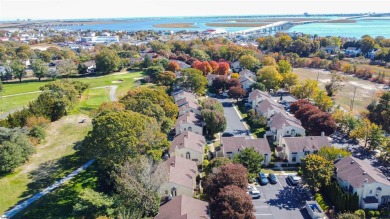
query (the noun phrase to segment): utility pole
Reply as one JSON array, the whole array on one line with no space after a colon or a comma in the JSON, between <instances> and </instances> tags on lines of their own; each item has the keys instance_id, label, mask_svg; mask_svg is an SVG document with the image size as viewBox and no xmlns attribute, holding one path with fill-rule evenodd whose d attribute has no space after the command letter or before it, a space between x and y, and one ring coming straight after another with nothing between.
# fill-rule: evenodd
<instances>
[{"instance_id":1,"label":"utility pole","mask_svg":"<svg viewBox=\"0 0 390 219\"><path fill-rule=\"evenodd\" d=\"M353 98L351 101L350 111L352 111L353 110L354 102L356 92L356 88L358 87L354 87L354 91Z\"/></svg>"},{"instance_id":2,"label":"utility pole","mask_svg":"<svg viewBox=\"0 0 390 219\"><path fill-rule=\"evenodd\" d=\"M318 70L317 79L317 83L319 80L319 76L320 72Z\"/></svg>"}]
</instances>

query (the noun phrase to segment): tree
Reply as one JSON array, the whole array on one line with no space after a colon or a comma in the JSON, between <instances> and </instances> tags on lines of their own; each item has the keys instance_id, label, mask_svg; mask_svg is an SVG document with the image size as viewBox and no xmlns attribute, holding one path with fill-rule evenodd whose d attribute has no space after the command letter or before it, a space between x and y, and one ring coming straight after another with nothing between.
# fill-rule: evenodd
<instances>
[{"instance_id":1,"label":"tree","mask_svg":"<svg viewBox=\"0 0 390 219\"><path fill-rule=\"evenodd\" d=\"M153 65L153 61L151 59L148 55L145 55L144 59L141 65L143 68L148 68L152 66Z\"/></svg>"},{"instance_id":2,"label":"tree","mask_svg":"<svg viewBox=\"0 0 390 219\"><path fill-rule=\"evenodd\" d=\"M279 71L282 75L286 73L290 73L292 70L292 68L289 62L285 60L280 60L278 63L278 67Z\"/></svg>"},{"instance_id":3,"label":"tree","mask_svg":"<svg viewBox=\"0 0 390 219\"><path fill-rule=\"evenodd\" d=\"M25 66L22 61L18 60L13 60L10 65L10 69L14 77L19 79L19 82L21 82L23 77L26 75Z\"/></svg>"},{"instance_id":4,"label":"tree","mask_svg":"<svg viewBox=\"0 0 390 219\"><path fill-rule=\"evenodd\" d=\"M209 55L205 52L201 50L197 49L193 49L190 54L193 57L201 61L206 61L210 60L210 59Z\"/></svg>"},{"instance_id":5,"label":"tree","mask_svg":"<svg viewBox=\"0 0 390 219\"><path fill-rule=\"evenodd\" d=\"M238 102L238 99L243 97L246 93L246 91L240 86L233 86L235 87L230 87L228 92L228 96L231 98L236 99Z\"/></svg>"},{"instance_id":6,"label":"tree","mask_svg":"<svg viewBox=\"0 0 390 219\"><path fill-rule=\"evenodd\" d=\"M249 88L251 90L256 90L256 89L261 91L265 91L266 89L265 85L259 82L256 82L252 84Z\"/></svg>"},{"instance_id":7,"label":"tree","mask_svg":"<svg viewBox=\"0 0 390 219\"><path fill-rule=\"evenodd\" d=\"M166 86L172 86L174 83L176 79L176 74L174 72L170 71L166 71L159 73L156 78L155 81L156 84Z\"/></svg>"},{"instance_id":8,"label":"tree","mask_svg":"<svg viewBox=\"0 0 390 219\"><path fill-rule=\"evenodd\" d=\"M55 80L59 75L58 71L53 69L49 69L47 74L46 77L48 77L52 79L53 80Z\"/></svg>"},{"instance_id":9,"label":"tree","mask_svg":"<svg viewBox=\"0 0 390 219\"><path fill-rule=\"evenodd\" d=\"M244 190L247 188L248 182L247 169L240 164L226 164L213 169L213 172L208 175L204 185L204 189L205 193L209 199L213 199L219 192L223 188L230 185L234 185Z\"/></svg>"},{"instance_id":10,"label":"tree","mask_svg":"<svg viewBox=\"0 0 390 219\"><path fill-rule=\"evenodd\" d=\"M264 67L257 72L258 80L260 83L264 84L267 90L273 89L277 90L280 86L281 83L283 79L282 75L278 72L274 66L267 66L265 67Z\"/></svg>"},{"instance_id":11,"label":"tree","mask_svg":"<svg viewBox=\"0 0 390 219\"><path fill-rule=\"evenodd\" d=\"M291 89L291 93L296 97L299 99L309 99L313 97L317 94L319 90L318 85L318 81L308 79L304 81L295 86Z\"/></svg>"},{"instance_id":12,"label":"tree","mask_svg":"<svg viewBox=\"0 0 390 219\"><path fill-rule=\"evenodd\" d=\"M333 146L331 147L323 147L319 150L318 155L323 157L329 161L335 161L336 159L345 157L351 155L351 153L346 150L342 148L337 148Z\"/></svg>"},{"instance_id":13,"label":"tree","mask_svg":"<svg viewBox=\"0 0 390 219\"><path fill-rule=\"evenodd\" d=\"M254 56L248 55L244 55L240 57L239 61L241 66L244 68L248 69L252 71L255 71L258 66L260 65L260 61L256 58Z\"/></svg>"},{"instance_id":14,"label":"tree","mask_svg":"<svg viewBox=\"0 0 390 219\"><path fill-rule=\"evenodd\" d=\"M56 68L56 70L59 76L60 75L67 77L65 78L69 77L69 76L77 73L77 67L73 61L71 60L64 60L60 62L59 63Z\"/></svg>"},{"instance_id":15,"label":"tree","mask_svg":"<svg viewBox=\"0 0 390 219\"><path fill-rule=\"evenodd\" d=\"M304 106L310 104L311 106L311 104L308 100L300 99L296 101L290 105L290 112L294 114L300 109Z\"/></svg>"},{"instance_id":16,"label":"tree","mask_svg":"<svg viewBox=\"0 0 390 219\"><path fill-rule=\"evenodd\" d=\"M323 112L319 111L317 111L317 112L310 116L307 121L303 121L302 120L302 124L305 122L306 124L304 127L306 128L309 134L314 135L320 135L323 131L325 135L329 135L333 134L336 129L336 124L330 113Z\"/></svg>"},{"instance_id":17,"label":"tree","mask_svg":"<svg viewBox=\"0 0 390 219\"><path fill-rule=\"evenodd\" d=\"M354 214L350 213L341 213L337 215L337 219L360 219L360 217Z\"/></svg>"},{"instance_id":18,"label":"tree","mask_svg":"<svg viewBox=\"0 0 390 219\"><path fill-rule=\"evenodd\" d=\"M261 64L264 66L277 66L277 64L275 58L274 58L270 56L265 56L262 61Z\"/></svg>"},{"instance_id":19,"label":"tree","mask_svg":"<svg viewBox=\"0 0 390 219\"><path fill-rule=\"evenodd\" d=\"M390 91L388 91L384 93L379 97L379 101L375 101L370 104L367 108L369 111L368 118L373 122L377 124L382 126L385 131L390 132L390 109L389 105L390 101Z\"/></svg>"},{"instance_id":20,"label":"tree","mask_svg":"<svg viewBox=\"0 0 390 219\"><path fill-rule=\"evenodd\" d=\"M159 191L162 184L168 181L168 174L167 166L163 163L156 162L151 159L144 156L139 156L124 163L114 175L116 191L118 192L120 207L127 208L135 208L139 209L142 217L154 217L158 213L160 202L160 198Z\"/></svg>"},{"instance_id":21,"label":"tree","mask_svg":"<svg viewBox=\"0 0 390 219\"><path fill-rule=\"evenodd\" d=\"M316 106L323 111L329 111L333 105L333 102L331 98L327 95L325 91L321 90L317 92L317 93L313 98L314 101Z\"/></svg>"},{"instance_id":22,"label":"tree","mask_svg":"<svg viewBox=\"0 0 390 219\"><path fill-rule=\"evenodd\" d=\"M157 77L160 73L164 72L164 68L162 66L158 65L154 66L152 66L145 69L144 70L145 74L149 76L152 81L155 81Z\"/></svg>"},{"instance_id":23,"label":"tree","mask_svg":"<svg viewBox=\"0 0 390 219\"><path fill-rule=\"evenodd\" d=\"M261 165L264 160L264 156L255 150L254 148L250 147L251 148L246 148L242 150L232 158L234 163L239 163L246 167L248 171L250 176L253 178L261 171Z\"/></svg>"},{"instance_id":24,"label":"tree","mask_svg":"<svg viewBox=\"0 0 390 219\"><path fill-rule=\"evenodd\" d=\"M118 55L114 50L108 49L102 49L99 54L97 54L95 58L97 70L103 73L108 73L119 70L120 64L120 59Z\"/></svg>"},{"instance_id":25,"label":"tree","mask_svg":"<svg viewBox=\"0 0 390 219\"><path fill-rule=\"evenodd\" d=\"M114 210L114 199L111 197L105 194L96 191L90 188L85 188L78 194L77 195L77 199L76 203L73 207L74 214L77 216L81 217L86 215L91 216L97 218L100 216L109 216L113 214Z\"/></svg>"},{"instance_id":26,"label":"tree","mask_svg":"<svg viewBox=\"0 0 390 219\"><path fill-rule=\"evenodd\" d=\"M206 127L209 132L207 133L211 136L219 132L221 132L225 130L227 123L226 124L226 119L223 113L223 112L218 111L216 110L206 109L202 109L201 113L205 123L206 123Z\"/></svg>"},{"instance_id":27,"label":"tree","mask_svg":"<svg viewBox=\"0 0 390 219\"><path fill-rule=\"evenodd\" d=\"M52 54L50 52L46 51L42 51L39 55L39 59L40 58L45 62L47 63L51 61L52 57Z\"/></svg>"},{"instance_id":28,"label":"tree","mask_svg":"<svg viewBox=\"0 0 390 219\"><path fill-rule=\"evenodd\" d=\"M33 64L32 62L32 66L31 66L34 73L34 76L38 78L39 82L40 81L42 77L46 76L48 72L48 66L42 61L38 59Z\"/></svg>"},{"instance_id":29,"label":"tree","mask_svg":"<svg viewBox=\"0 0 390 219\"><path fill-rule=\"evenodd\" d=\"M190 68L189 68L182 71L183 76L185 76L185 78L182 77L181 80L182 79L181 83L183 87L194 92L195 93L199 95L205 93L205 89L207 85L207 79L203 76L201 71L196 69Z\"/></svg>"},{"instance_id":30,"label":"tree","mask_svg":"<svg viewBox=\"0 0 390 219\"><path fill-rule=\"evenodd\" d=\"M215 168L219 168L217 167L225 165L227 164L231 164L232 162L229 158L223 157L219 157L212 159L205 169L204 170L207 175L211 173L214 169Z\"/></svg>"},{"instance_id":31,"label":"tree","mask_svg":"<svg viewBox=\"0 0 390 219\"><path fill-rule=\"evenodd\" d=\"M174 61L171 61L168 65L167 70L170 71L175 72L180 70L180 64L179 66L178 62Z\"/></svg>"},{"instance_id":32,"label":"tree","mask_svg":"<svg viewBox=\"0 0 390 219\"><path fill-rule=\"evenodd\" d=\"M361 50L363 53L367 53L372 50L375 46L376 42L375 44L375 39L368 35L365 35L364 37L363 35L360 41L361 46Z\"/></svg>"},{"instance_id":33,"label":"tree","mask_svg":"<svg viewBox=\"0 0 390 219\"><path fill-rule=\"evenodd\" d=\"M321 156L314 154L309 154L305 158L301 160L302 170L307 182L311 187L317 191L323 186L325 186L329 184L333 173L334 166L332 161L327 160Z\"/></svg>"},{"instance_id":34,"label":"tree","mask_svg":"<svg viewBox=\"0 0 390 219\"><path fill-rule=\"evenodd\" d=\"M332 71L331 74L331 78L330 82L325 85L325 88L328 94L328 96L333 96L344 87L343 81L346 79L338 73L334 71Z\"/></svg>"},{"instance_id":35,"label":"tree","mask_svg":"<svg viewBox=\"0 0 390 219\"><path fill-rule=\"evenodd\" d=\"M29 159L29 158L35 151L35 147L32 145L27 136L21 129L9 129L4 127L0 127L0 175L12 172L15 168L19 166Z\"/></svg>"},{"instance_id":36,"label":"tree","mask_svg":"<svg viewBox=\"0 0 390 219\"><path fill-rule=\"evenodd\" d=\"M150 150L163 150L167 148L168 144L166 139L166 135L160 132L160 127L155 119L132 111L121 111L119 112L110 112L99 115L92 120L93 128L87 135L82 144L82 150L86 155L97 159L99 163L104 169L111 170L116 166L122 165L127 159L135 157L139 155L145 154Z\"/></svg>"},{"instance_id":37,"label":"tree","mask_svg":"<svg viewBox=\"0 0 390 219\"><path fill-rule=\"evenodd\" d=\"M221 91L221 90L224 91L228 88L229 80L227 77L223 77L219 76L220 77L216 77L212 82L212 86L211 86L216 93L217 91L217 93Z\"/></svg>"},{"instance_id":38,"label":"tree","mask_svg":"<svg viewBox=\"0 0 390 219\"><path fill-rule=\"evenodd\" d=\"M290 87L291 87L297 84L298 82L298 75L293 73L285 73L283 74L282 75L283 79L282 80L281 85L283 88L290 89Z\"/></svg>"},{"instance_id":39,"label":"tree","mask_svg":"<svg viewBox=\"0 0 390 219\"><path fill-rule=\"evenodd\" d=\"M202 62L197 61L193 63L193 68L195 68L201 71L202 71L204 76L207 76L208 74L213 72L213 70L209 63L209 62L206 61Z\"/></svg>"},{"instance_id":40,"label":"tree","mask_svg":"<svg viewBox=\"0 0 390 219\"><path fill-rule=\"evenodd\" d=\"M351 138L360 139L364 141L364 147L368 147L373 150L379 148L382 144L384 140L384 132L381 127L375 124L376 123L371 123L367 118L363 118L355 129L350 132L350 136Z\"/></svg>"},{"instance_id":41,"label":"tree","mask_svg":"<svg viewBox=\"0 0 390 219\"><path fill-rule=\"evenodd\" d=\"M218 72L219 64L215 61L210 61L209 63L213 71L211 72L214 74L218 74Z\"/></svg>"},{"instance_id":42,"label":"tree","mask_svg":"<svg viewBox=\"0 0 390 219\"><path fill-rule=\"evenodd\" d=\"M229 185L220 190L216 197L211 201L209 206L211 214L210 215L212 219L227 218L231 218L254 219L255 217L253 213L254 207L251 198L243 189L238 187L234 185Z\"/></svg>"},{"instance_id":43,"label":"tree","mask_svg":"<svg viewBox=\"0 0 390 219\"><path fill-rule=\"evenodd\" d=\"M218 70L218 74L221 75L227 75L230 69L230 65L226 62L220 62L219 65Z\"/></svg>"}]
</instances>

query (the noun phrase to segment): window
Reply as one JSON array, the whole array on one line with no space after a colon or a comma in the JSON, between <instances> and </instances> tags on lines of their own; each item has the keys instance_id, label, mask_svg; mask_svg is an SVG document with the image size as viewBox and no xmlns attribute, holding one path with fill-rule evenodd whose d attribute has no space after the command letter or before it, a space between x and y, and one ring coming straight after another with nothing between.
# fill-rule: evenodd
<instances>
[{"instance_id":1,"label":"window","mask_svg":"<svg viewBox=\"0 0 390 219\"><path fill-rule=\"evenodd\" d=\"M291 130L291 135L294 136L296 135L296 133L294 129Z\"/></svg>"},{"instance_id":2,"label":"window","mask_svg":"<svg viewBox=\"0 0 390 219\"><path fill-rule=\"evenodd\" d=\"M310 151L305 151L304 154L306 155L310 154Z\"/></svg>"},{"instance_id":3,"label":"window","mask_svg":"<svg viewBox=\"0 0 390 219\"><path fill-rule=\"evenodd\" d=\"M188 127L188 131L192 131L192 127Z\"/></svg>"},{"instance_id":4,"label":"window","mask_svg":"<svg viewBox=\"0 0 390 219\"><path fill-rule=\"evenodd\" d=\"M372 190L370 190L369 194L372 194Z\"/></svg>"},{"instance_id":5,"label":"window","mask_svg":"<svg viewBox=\"0 0 390 219\"><path fill-rule=\"evenodd\" d=\"M186 155L186 159L191 159L191 157L190 152L187 152Z\"/></svg>"},{"instance_id":6,"label":"window","mask_svg":"<svg viewBox=\"0 0 390 219\"><path fill-rule=\"evenodd\" d=\"M296 156L293 156L292 158L292 162L296 162Z\"/></svg>"},{"instance_id":7,"label":"window","mask_svg":"<svg viewBox=\"0 0 390 219\"><path fill-rule=\"evenodd\" d=\"M172 186L171 193L173 197L177 196L177 190L174 186L173 188Z\"/></svg>"},{"instance_id":8,"label":"window","mask_svg":"<svg viewBox=\"0 0 390 219\"><path fill-rule=\"evenodd\" d=\"M289 131L287 131L287 134L289 134Z\"/></svg>"}]
</instances>

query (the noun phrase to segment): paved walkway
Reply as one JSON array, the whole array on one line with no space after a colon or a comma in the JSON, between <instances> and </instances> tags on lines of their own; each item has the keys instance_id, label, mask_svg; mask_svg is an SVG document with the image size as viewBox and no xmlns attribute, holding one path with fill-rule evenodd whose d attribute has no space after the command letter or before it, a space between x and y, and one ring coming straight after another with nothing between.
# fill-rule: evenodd
<instances>
[{"instance_id":1,"label":"paved walkway","mask_svg":"<svg viewBox=\"0 0 390 219\"><path fill-rule=\"evenodd\" d=\"M2 218L10 218L12 217L24 209L29 205L37 200L43 196L49 193L71 179L90 166L95 160L90 160L85 164L64 178L58 181L52 185L48 187L42 191L38 193L24 201L22 203L15 206L10 210L4 213L1 217Z\"/></svg>"}]
</instances>

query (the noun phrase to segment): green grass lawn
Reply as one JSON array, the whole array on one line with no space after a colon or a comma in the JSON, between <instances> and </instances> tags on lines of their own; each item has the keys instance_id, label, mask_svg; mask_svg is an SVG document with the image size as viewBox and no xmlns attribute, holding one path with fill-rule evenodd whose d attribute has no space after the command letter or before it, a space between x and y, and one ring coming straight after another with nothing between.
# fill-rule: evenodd
<instances>
[{"instance_id":1,"label":"green grass lawn","mask_svg":"<svg viewBox=\"0 0 390 219\"><path fill-rule=\"evenodd\" d=\"M14 173L0 177L0 214L16 204L20 201L27 198L50 185L76 169L86 161L79 156L74 148L85 136L91 128L91 120L87 119L87 122L80 124L79 122L82 118L89 118L85 115L78 114L64 117L58 121L51 123L47 128L47 140L36 147L36 152L27 163L16 169Z\"/></svg>"},{"instance_id":2,"label":"green grass lawn","mask_svg":"<svg viewBox=\"0 0 390 219\"><path fill-rule=\"evenodd\" d=\"M7 112L11 110L19 108L25 106L27 106L30 101L35 99L38 97L39 93L31 93L33 94L19 95L21 96L6 97L0 98L0 114Z\"/></svg>"},{"instance_id":3,"label":"green grass lawn","mask_svg":"<svg viewBox=\"0 0 390 219\"><path fill-rule=\"evenodd\" d=\"M101 103L105 101L109 101L109 92L104 92L105 88L99 89L90 89L92 88L113 85L118 85L117 93L117 97L125 95L127 91L131 88L135 86L135 82L137 78L143 77L142 72L133 72L135 73L119 74L114 74L103 76L92 77L78 78L73 78L70 80L77 80L89 83L90 87L85 93L83 98L79 106L86 109L93 109L98 107ZM20 83L15 82L9 83L4 83L4 89L3 96L29 92L39 91L39 88L47 83L51 82L51 80L45 80L40 82L36 81L27 80ZM6 97L0 99L0 114L25 106L31 101L35 99L40 94L35 93L33 94L27 94L18 96ZM120 83L113 83L119 80L124 80ZM79 112L76 109L75 112Z\"/></svg>"}]
</instances>

